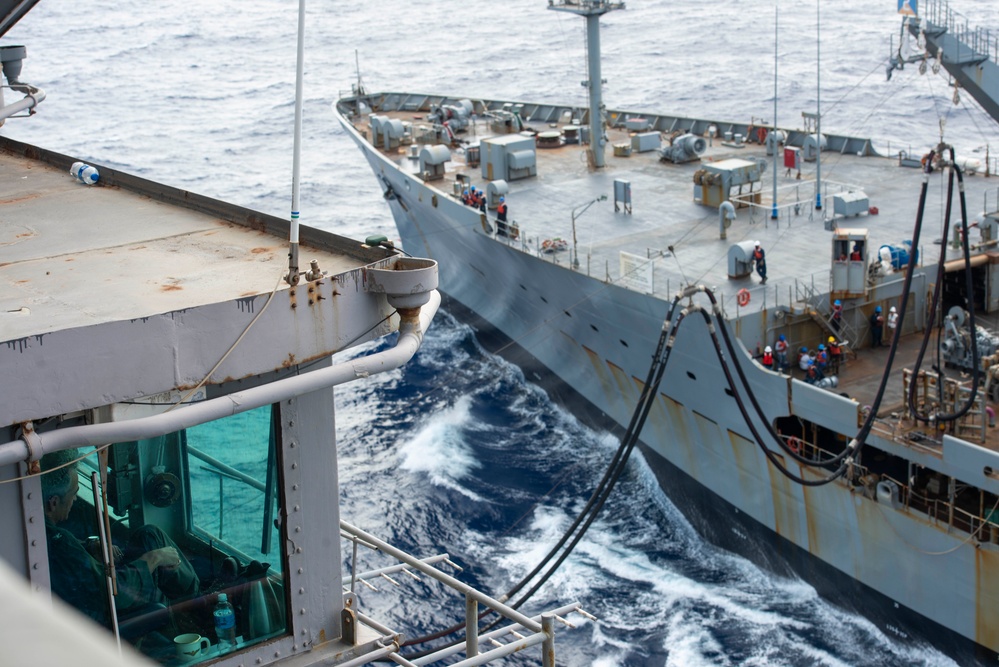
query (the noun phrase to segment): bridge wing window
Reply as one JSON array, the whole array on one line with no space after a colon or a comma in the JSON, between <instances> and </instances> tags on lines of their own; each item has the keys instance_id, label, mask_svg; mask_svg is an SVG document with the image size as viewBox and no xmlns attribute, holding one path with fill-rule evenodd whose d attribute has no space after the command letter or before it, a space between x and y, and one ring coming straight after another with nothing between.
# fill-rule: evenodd
<instances>
[{"instance_id":1,"label":"bridge wing window","mask_svg":"<svg viewBox=\"0 0 999 667\"><path fill-rule=\"evenodd\" d=\"M111 630L111 603L113 599L120 636L163 665L216 659L221 653L213 613L220 593L225 593L235 610L236 651L288 631L288 614L283 582L282 527L279 520L280 478L277 407L268 406L164 436L135 442L117 443L108 448L106 495L111 542L115 559L117 594L110 596L101 553L101 465L95 456L71 464L83 451L56 452L42 458L42 485L53 593Z\"/></svg>"}]
</instances>

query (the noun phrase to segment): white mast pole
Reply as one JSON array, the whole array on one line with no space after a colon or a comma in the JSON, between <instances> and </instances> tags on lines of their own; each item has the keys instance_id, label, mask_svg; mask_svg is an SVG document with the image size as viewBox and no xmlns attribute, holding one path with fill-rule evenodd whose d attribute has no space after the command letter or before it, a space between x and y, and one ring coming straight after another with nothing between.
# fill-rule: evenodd
<instances>
[{"instance_id":1,"label":"white mast pole","mask_svg":"<svg viewBox=\"0 0 999 667\"><path fill-rule=\"evenodd\" d=\"M293 179L292 202L290 226L289 270L285 280L291 285L296 285L299 280L299 246L300 162L302 131L303 101L304 42L305 22L305 0L299 0L299 7L295 112L293 158Z\"/></svg>"},{"instance_id":2,"label":"white mast pole","mask_svg":"<svg viewBox=\"0 0 999 667\"><path fill-rule=\"evenodd\" d=\"M778 67L778 7L779 3L775 0L775 40L774 63L774 99L773 126L772 132L774 157L773 172L773 201L771 215L771 219L778 220L778 198L777 191L778 187L777 183L778 175L778 153L777 130Z\"/></svg>"},{"instance_id":3,"label":"white mast pole","mask_svg":"<svg viewBox=\"0 0 999 667\"><path fill-rule=\"evenodd\" d=\"M822 207L821 194L821 89L820 76L821 72L820 45L820 8L822 0L817 0L816 5L817 29L816 35L817 57L817 103L816 126L816 198L815 209L820 211Z\"/></svg>"}]
</instances>

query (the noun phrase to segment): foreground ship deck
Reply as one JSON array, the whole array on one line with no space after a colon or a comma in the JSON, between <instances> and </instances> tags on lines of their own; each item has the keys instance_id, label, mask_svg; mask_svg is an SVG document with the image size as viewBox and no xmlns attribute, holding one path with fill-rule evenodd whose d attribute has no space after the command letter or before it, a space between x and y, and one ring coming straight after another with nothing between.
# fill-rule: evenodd
<instances>
[{"instance_id":1,"label":"foreground ship deck","mask_svg":"<svg viewBox=\"0 0 999 667\"><path fill-rule=\"evenodd\" d=\"M340 519L332 387L398 368L415 354L438 306L436 263L303 226L300 241L308 268L292 278L288 272L288 222L102 167L98 184L88 187L69 174L70 158L0 137L0 282L0 373L15 387L0 404L0 578L22 617L4 627L11 661L56 661L75 650L79 664L152 664L138 654L162 664L288 664L360 665L379 660L413 664L400 655L404 635L363 614L360 584L399 572L420 573L456 593L470 625L465 642L425 655L421 664L438 663L460 652L477 665L541 644L545 665L554 664L554 620L580 610L577 603L532 618L474 589L439 568L456 566L443 554L417 558ZM20 645L13 637L27 622L66 639L60 646ZM395 346L340 361L333 354L394 332ZM479 605L511 620L481 637L490 644L479 651L476 627ZM226 595L235 611L231 646L224 645L218 610ZM57 613L39 620L36 602L55 598L67 604ZM441 599L434 596L434 614L441 613Z\"/></svg>"}]
</instances>

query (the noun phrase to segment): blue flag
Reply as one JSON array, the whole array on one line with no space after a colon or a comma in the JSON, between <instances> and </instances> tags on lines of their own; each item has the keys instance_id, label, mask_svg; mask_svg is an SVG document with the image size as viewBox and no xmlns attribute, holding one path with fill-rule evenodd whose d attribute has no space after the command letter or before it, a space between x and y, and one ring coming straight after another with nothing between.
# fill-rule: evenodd
<instances>
[{"instance_id":1,"label":"blue flag","mask_svg":"<svg viewBox=\"0 0 999 667\"><path fill-rule=\"evenodd\" d=\"M918 16L918 5L917 7L918 0L898 0L898 13L907 16Z\"/></svg>"}]
</instances>

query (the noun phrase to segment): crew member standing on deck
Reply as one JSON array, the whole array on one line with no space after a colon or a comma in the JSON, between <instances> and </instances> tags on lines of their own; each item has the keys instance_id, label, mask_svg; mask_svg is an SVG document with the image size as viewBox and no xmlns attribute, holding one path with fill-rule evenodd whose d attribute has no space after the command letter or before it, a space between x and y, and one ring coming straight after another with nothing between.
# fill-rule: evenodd
<instances>
[{"instance_id":1,"label":"crew member standing on deck","mask_svg":"<svg viewBox=\"0 0 999 667\"><path fill-rule=\"evenodd\" d=\"M789 369L788 356L787 358L788 345L785 334L780 334L774 346L775 358L778 371L785 372Z\"/></svg>"},{"instance_id":2,"label":"crew member standing on deck","mask_svg":"<svg viewBox=\"0 0 999 667\"><path fill-rule=\"evenodd\" d=\"M893 306L889 309L889 314L887 320L887 324L889 336L889 340L893 341L894 339L899 317L895 307Z\"/></svg>"},{"instance_id":3,"label":"crew member standing on deck","mask_svg":"<svg viewBox=\"0 0 999 667\"><path fill-rule=\"evenodd\" d=\"M772 349L769 345L765 347L764 352L762 356L761 363L764 367L770 370L773 370L774 358Z\"/></svg>"},{"instance_id":4,"label":"crew member standing on deck","mask_svg":"<svg viewBox=\"0 0 999 667\"><path fill-rule=\"evenodd\" d=\"M765 252L761 247L759 242L756 242L753 254L753 260L755 264L756 271L761 279L761 283L765 284L767 280L767 272L765 256Z\"/></svg>"},{"instance_id":5,"label":"crew member standing on deck","mask_svg":"<svg viewBox=\"0 0 999 667\"><path fill-rule=\"evenodd\" d=\"M507 223L508 208L505 202L505 197L501 196L499 201L499 205L497 208L497 235L507 236Z\"/></svg>"},{"instance_id":6,"label":"crew member standing on deck","mask_svg":"<svg viewBox=\"0 0 999 667\"><path fill-rule=\"evenodd\" d=\"M883 345L882 340L884 323L884 319L881 306L877 306L870 318L870 325L872 336L872 347L879 347Z\"/></svg>"},{"instance_id":7,"label":"crew member standing on deck","mask_svg":"<svg viewBox=\"0 0 999 667\"><path fill-rule=\"evenodd\" d=\"M831 324L834 329L839 333L842 321L843 307L841 301L837 299L834 302L832 307Z\"/></svg>"},{"instance_id":8,"label":"crew member standing on deck","mask_svg":"<svg viewBox=\"0 0 999 667\"><path fill-rule=\"evenodd\" d=\"M834 337L830 336L828 339L829 365L832 373L838 373L840 368L840 364L842 357L842 348L840 343Z\"/></svg>"}]
</instances>

